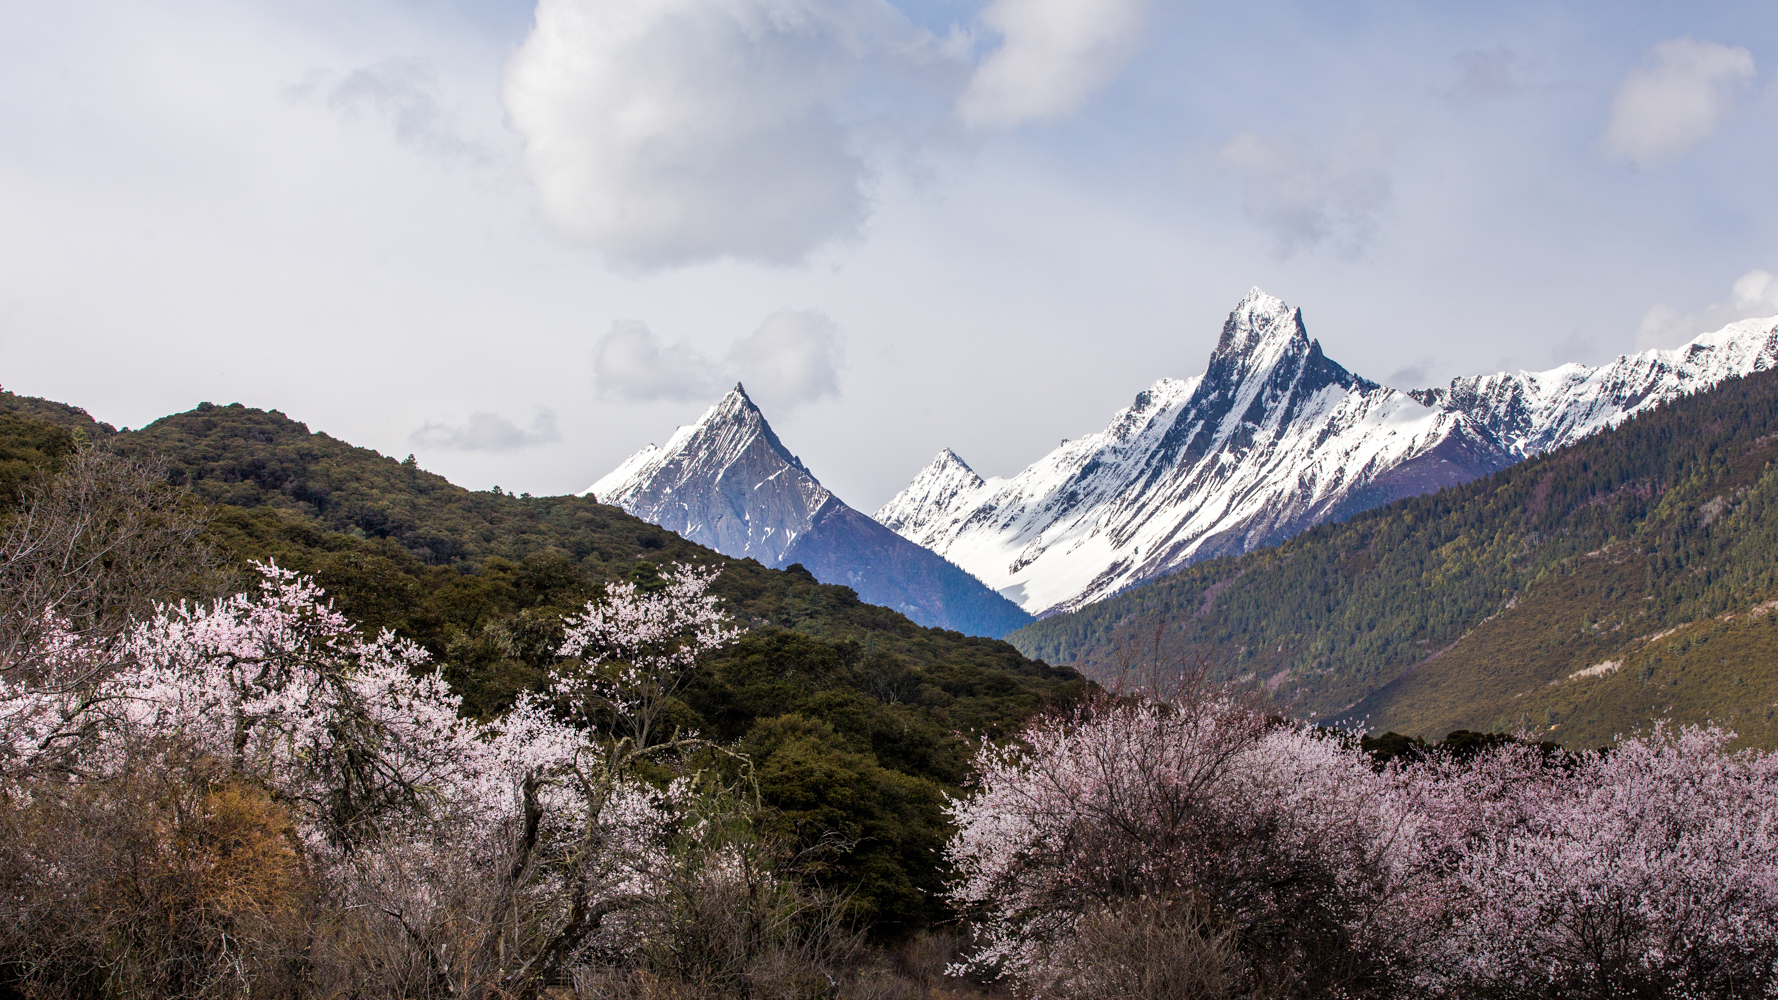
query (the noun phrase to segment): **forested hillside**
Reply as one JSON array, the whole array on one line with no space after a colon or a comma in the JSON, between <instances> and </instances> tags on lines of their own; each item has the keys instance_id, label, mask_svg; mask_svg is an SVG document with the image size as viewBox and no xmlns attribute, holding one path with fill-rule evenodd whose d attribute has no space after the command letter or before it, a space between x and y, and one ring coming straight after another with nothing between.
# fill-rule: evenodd
<instances>
[{"instance_id":1,"label":"forested hillside","mask_svg":"<svg viewBox=\"0 0 1778 1000\"><path fill-rule=\"evenodd\" d=\"M267 558L314 576L347 615L373 629L389 627L426 647L474 715L489 716L541 681L562 639L562 619L617 579L655 586L661 569L677 562L723 568L712 589L748 631L736 645L711 656L670 713L673 721L745 751L780 831L790 837L852 844L830 864L830 878L853 896L855 912L887 930L936 916L941 887L942 793L959 785L972 748L970 735L1010 732L1041 707L1077 698L1082 686L1075 672L1028 660L1007 644L915 625L894 611L861 603L849 588L821 585L799 566L780 571L726 557L591 499L471 492L405 462L337 441L275 411L206 404L135 431L114 431L75 407L0 392L0 481L8 498L84 440L102 440L124 455L164 461L171 480L208 502L213 538L229 565Z\"/></svg>"},{"instance_id":2,"label":"forested hillside","mask_svg":"<svg viewBox=\"0 0 1778 1000\"><path fill-rule=\"evenodd\" d=\"M1026 653L1102 676L1154 657L1207 664L1215 675L1264 685L1281 704L1327 721L1436 737L1452 730L1540 730L1567 746L1600 744L1658 718L1723 721L1756 745L1778 745L1778 526L1778 375L1766 373L1735 380L1637 417L1620 427L1474 482L1323 525L1275 548L1201 564L1079 612L1046 619L1008 637Z\"/></svg>"}]
</instances>

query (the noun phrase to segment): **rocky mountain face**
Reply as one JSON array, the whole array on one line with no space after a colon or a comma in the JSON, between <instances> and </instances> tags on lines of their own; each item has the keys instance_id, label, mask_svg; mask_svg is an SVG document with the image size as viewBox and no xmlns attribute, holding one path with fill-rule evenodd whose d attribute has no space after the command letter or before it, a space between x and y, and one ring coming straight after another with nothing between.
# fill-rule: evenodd
<instances>
[{"instance_id":1,"label":"rocky mountain face","mask_svg":"<svg viewBox=\"0 0 1778 1000\"><path fill-rule=\"evenodd\" d=\"M1203 558L1245 552L1283 540L1313 524L1476 478L1624 419L1637 410L1736 374L1771 367L1778 354L1773 320L1737 324L1678 350L1631 356L1597 369L1572 364L1548 373L1515 373L1456 380L1450 388L1403 393L1358 377L1324 356L1304 327L1300 311L1255 288L1232 311L1204 374L1187 380L1163 379L1144 391L1102 432L1066 443L1012 478L983 480L948 448L875 514L879 521L963 567L1036 615L1075 609Z\"/></svg>"},{"instance_id":2,"label":"rocky mountain face","mask_svg":"<svg viewBox=\"0 0 1778 1000\"><path fill-rule=\"evenodd\" d=\"M1513 460L1495 437L1464 414L1423 404L1410 396L1356 376L1328 358L1307 334L1299 311L1255 288L1233 310L1204 374L1189 380L1163 379L1144 391L1103 431L1065 444L1009 480L981 480L947 450L876 514L879 521L957 563L1036 614L1072 609L1200 558L1243 551L1285 538L1319 521L1490 473Z\"/></svg>"},{"instance_id":3,"label":"rocky mountain face","mask_svg":"<svg viewBox=\"0 0 1778 1000\"><path fill-rule=\"evenodd\" d=\"M736 558L752 558L771 568L800 564L821 582L851 586L865 602L893 608L919 624L997 638L1031 621L1030 615L953 564L845 504L825 487L781 441L739 384L693 424L677 429L665 445L643 448L585 492L689 539Z\"/></svg>"}]
</instances>

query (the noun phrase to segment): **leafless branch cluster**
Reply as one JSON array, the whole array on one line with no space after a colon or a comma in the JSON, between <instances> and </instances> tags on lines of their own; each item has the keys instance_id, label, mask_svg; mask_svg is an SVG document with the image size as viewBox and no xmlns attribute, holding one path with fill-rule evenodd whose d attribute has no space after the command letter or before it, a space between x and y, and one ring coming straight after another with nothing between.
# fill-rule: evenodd
<instances>
[{"instance_id":1,"label":"leafless branch cluster","mask_svg":"<svg viewBox=\"0 0 1778 1000\"><path fill-rule=\"evenodd\" d=\"M204 594L214 587L218 558L207 536L209 518L202 504L185 491L169 488L163 463L123 458L100 446L89 445L76 451L59 474L28 491L24 506L0 528L0 673L18 668L40 639L44 612L51 608L85 638L115 635L129 620L146 614L156 602Z\"/></svg>"}]
</instances>

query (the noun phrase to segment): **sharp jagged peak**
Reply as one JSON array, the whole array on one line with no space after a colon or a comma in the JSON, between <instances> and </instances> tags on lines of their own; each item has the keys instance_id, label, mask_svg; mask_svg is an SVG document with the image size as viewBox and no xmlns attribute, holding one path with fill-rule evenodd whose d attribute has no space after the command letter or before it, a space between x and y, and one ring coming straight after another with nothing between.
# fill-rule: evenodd
<instances>
[{"instance_id":1,"label":"sharp jagged peak","mask_svg":"<svg viewBox=\"0 0 1778 1000\"><path fill-rule=\"evenodd\" d=\"M1354 375L1322 354L1319 343L1308 336L1301 311L1257 287L1251 288L1231 312L1206 368L1201 390L1213 396L1228 392L1242 392L1237 387L1258 385L1285 371L1292 372L1291 379L1305 378L1304 386L1311 390L1330 383L1371 392L1380 386Z\"/></svg>"},{"instance_id":2,"label":"sharp jagged peak","mask_svg":"<svg viewBox=\"0 0 1778 1000\"><path fill-rule=\"evenodd\" d=\"M1212 358L1213 363L1220 358L1246 358L1261 354L1279 353L1281 349L1294 345L1309 346L1310 342L1303 323L1300 309L1293 309L1280 299L1254 286L1240 301L1229 315Z\"/></svg>"},{"instance_id":3,"label":"sharp jagged peak","mask_svg":"<svg viewBox=\"0 0 1778 1000\"><path fill-rule=\"evenodd\" d=\"M952 484L963 483L972 487L981 485L985 481L966 462L951 449L947 447L941 450L938 454L915 478L914 483L919 484L948 483Z\"/></svg>"},{"instance_id":4,"label":"sharp jagged peak","mask_svg":"<svg viewBox=\"0 0 1778 1000\"><path fill-rule=\"evenodd\" d=\"M969 467L954 451L947 447L915 475L908 485L881 507L872 517L899 533L906 526L897 516L897 512L906 509L923 509L931 504L945 505L960 495L972 493L986 485L986 481Z\"/></svg>"},{"instance_id":5,"label":"sharp jagged peak","mask_svg":"<svg viewBox=\"0 0 1778 1000\"><path fill-rule=\"evenodd\" d=\"M972 487L979 487L986 481L949 447L942 450L928 466L924 474L927 478L965 483Z\"/></svg>"},{"instance_id":6,"label":"sharp jagged peak","mask_svg":"<svg viewBox=\"0 0 1778 1000\"><path fill-rule=\"evenodd\" d=\"M714 476L744 456L762 447L799 472L818 489L821 485L803 462L784 445L740 382L707 409L693 423L679 426L663 446L650 445L634 454L588 489L597 496L622 498L652 481L668 466L680 470L675 475L698 475L686 470L703 470Z\"/></svg>"},{"instance_id":7,"label":"sharp jagged peak","mask_svg":"<svg viewBox=\"0 0 1778 1000\"><path fill-rule=\"evenodd\" d=\"M806 466L779 439L763 413L747 393L742 383L737 382L733 388L705 411L695 423L679 428L665 449L680 452L704 450L707 457L723 463L744 451L751 440L761 439L786 462L813 478Z\"/></svg>"},{"instance_id":8,"label":"sharp jagged peak","mask_svg":"<svg viewBox=\"0 0 1778 1000\"><path fill-rule=\"evenodd\" d=\"M929 467L933 469L950 468L959 468L974 475L974 470L958 455L951 449L946 447L937 455Z\"/></svg>"},{"instance_id":9,"label":"sharp jagged peak","mask_svg":"<svg viewBox=\"0 0 1778 1000\"><path fill-rule=\"evenodd\" d=\"M747 393L742 383L737 382L734 387L711 407L699 421L704 424L737 420L756 420L761 423L765 422L763 414Z\"/></svg>"},{"instance_id":10,"label":"sharp jagged peak","mask_svg":"<svg viewBox=\"0 0 1778 1000\"><path fill-rule=\"evenodd\" d=\"M800 458L789 450L778 437L760 409L747 394L743 384L737 380L735 387L712 408L712 412L726 416L763 436L769 446L791 465L814 480L814 476Z\"/></svg>"}]
</instances>

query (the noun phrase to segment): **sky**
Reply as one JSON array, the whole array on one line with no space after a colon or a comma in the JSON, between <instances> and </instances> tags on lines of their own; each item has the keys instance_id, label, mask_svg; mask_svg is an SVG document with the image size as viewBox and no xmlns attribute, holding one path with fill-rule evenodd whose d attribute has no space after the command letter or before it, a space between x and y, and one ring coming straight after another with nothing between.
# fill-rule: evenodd
<instances>
[{"instance_id":1,"label":"sky","mask_svg":"<svg viewBox=\"0 0 1778 1000\"><path fill-rule=\"evenodd\" d=\"M1095 432L1153 380L1201 373L1228 311L1254 285L1297 305L1327 355L1363 376L1408 389L1466 374L1608 360L1778 309L1778 24L1768 2L1180 2L1176 0L114 0L0 1L0 383L132 428L205 401L277 409L333 436L420 464L472 489L575 493L743 381L785 443L841 498L873 511L946 446L984 475L1011 475L1065 439Z\"/></svg>"}]
</instances>

